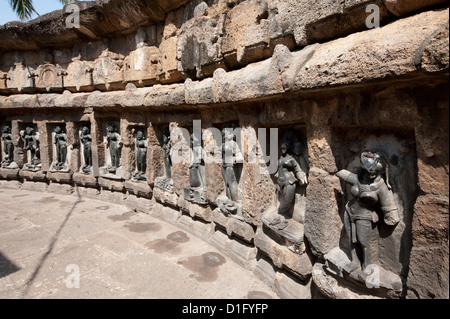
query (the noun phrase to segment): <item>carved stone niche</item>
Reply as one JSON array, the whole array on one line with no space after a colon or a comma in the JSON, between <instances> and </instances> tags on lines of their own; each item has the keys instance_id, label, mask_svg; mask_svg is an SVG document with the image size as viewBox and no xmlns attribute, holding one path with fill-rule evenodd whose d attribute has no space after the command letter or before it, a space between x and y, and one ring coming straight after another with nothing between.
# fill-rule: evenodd
<instances>
[{"instance_id":1,"label":"carved stone niche","mask_svg":"<svg viewBox=\"0 0 450 319\"><path fill-rule=\"evenodd\" d=\"M36 124L28 123L29 124L21 123L20 135L23 147L24 157L24 164L22 170L27 171L36 172L42 169L41 157L40 140L40 135Z\"/></svg>"},{"instance_id":2,"label":"carved stone niche","mask_svg":"<svg viewBox=\"0 0 450 319\"><path fill-rule=\"evenodd\" d=\"M211 210L208 206L207 196L205 163L203 143L203 137L202 128L194 122L194 126L192 130L184 128L178 128L176 133L178 144L176 155L180 155L180 149L183 155L179 158L181 163L177 164L177 173L181 176L181 170L185 170L184 173L188 172L188 185L184 184L183 193L179 200L178 204L182 212L188 213L190 216L199 218L207 222L212 222Z\"/></svg>"},{"instance_id":3,"label":"carved stone niche","mask_svg":"<svg viewBox=\"0 0 450 319\"><path fill-rule=\"evenodd\" d=\"M154 188L153 190L155 199L161 203L174 207L178 207L178 196L175 192L172 174L173 170L173 165L172 161L173 153L171 128L169 124L162 124L160 125L154 125L155 133L159 145L155 145L153 148L151 163L155 172L156 177L154 181Z\"/></svg>"},{"instance_id":4,"label":"carved stone niche","mask_svg":"<svg viewBox=\"0 0 450 319\"><path fill-rule=\"evenodd\" d=\"M45 89L46 91L50 91L56 89L60 90L63 89L63 78L66 73L59 65L55 65L47 63L38 67L36 71L37 78L36 81L36 88L41 89Z\"/></svg>"},{"instance_id":5,"label":"carved stone niche","mask_svg":"<svg viewBox=\"0 0 450 319\"><path fill-rule=\"evenodd\" d=\"M262 215L262 224L257 230L255 238L255 245L272 260L277 267L286 269L302 280L309 278L312 270L312 263L306 251L304 240L304 219L306 204L306 191L308 183L309 162L305 131L302 126L279 129L278 149L279 155L275 171L269 172L274 183L273 194L266 194L272 197L272 205L267 208Z\"/></svg>"},{"instance_id":6,"label":"carved stone niche","mask_svg":"<svg viewBox=\"0 0 450 319\"><path fill-rule=\"evenodd\" d=\"M70 163L73 147L69 142L68 134L66 126L64 123L52 123L47 125L47 130L51 136L51 141L50 146L52 149L51 157L52 161L50 165L50 168L47 174L47 178L52 181L55 181L59 183L71 183L73 173L71 170L71 163Z\"/></svg>"},{"instance_id":7,"label":"carved stone niche","mask_svg":"<svg viewBox=\"0 0 450 319\"><path fill-rule=\"evenodd\" d=\"M94 175L94 164L93 147L95 142L94 139L94 135L92 131L92 126L90 121L86 121L78 123L78 130L77 134L79 142L78 143L80 149L79 154L79 170L73 174L73 179L76 184L86 187L97 187L97 179Z\"/></svg>"},{"instance_id":8,"label":"carved stone niche","mask_svg":"<svg viewBox=\"0 0 450 319\"><path fill-rule=\"evenodd\" d=\"M0 125L1 138L0 142L0 153L1 151L0 160L1 161L0 168L0 178L6 179L8 180L17 179L19 175L19 168L18 164L14 160L14 138L11 129L11 123L7 121L7 123Z\"/></svg>"},{"instance_id":9,"label":"carved stone niche","mask_svg":"<svg viewBox=\"0 0 450 319\"><path fill-rule=\"evenodd\" d=\"M148 129L144 126L140 125L130 127L128 134L133 141L130 145L131 151L133 156L129 156L133 164L130 163L132 172L131 175L131 179L125 182L125 187L130 193L140 197L151 198L152 196L152 190L148 182L148 150L149 146L148 135Z\"/></svg>"},{"instance_id":10,"label":"carved stone niche","mask_svg":"<svg viewBox=\"0 0 450 319\"><path fill-rule=\"evenodd\" d=\"M120 121L103 121L103 145L105 149L105 156L104 160L105 166L100 167L100 175L99 182L100 186L113 190L123 190L123 181L125 180L123 176L122 155L122 148L123 144L121 134Z\"/></svg>"},{"instance_id":11,"label":"carved stone niche","mask_svg":"<svg viewBox=\"0 0 450 319\"><path fill-rule=\"evenodd\" d=\"M347 142L342 151L342 166L345 168L336 174L341 180L344 192L340 210L344 226L341 235L340 243L324 256L326 263L324 274L336 278L343 287L363 289L369 294L385 298L398 298L403 296L409 264L412 212L417 191L415 151L414 146L414 136L409 137L391 134L375 135L358 136L347 134L341 138Z\"/></svg>"}]
</instances>

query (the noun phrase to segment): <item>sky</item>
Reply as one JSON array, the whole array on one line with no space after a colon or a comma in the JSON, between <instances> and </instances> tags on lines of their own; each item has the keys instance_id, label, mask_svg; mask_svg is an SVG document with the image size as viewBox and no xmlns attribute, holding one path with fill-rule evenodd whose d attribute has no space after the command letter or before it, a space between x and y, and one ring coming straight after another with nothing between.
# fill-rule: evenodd
<instances>
[{"instance_id":1,"label":"sky","mask_svg":"<svg viewBox=\"0 0 450 319\"><path fill-rule=\"evenodd\" d=\"M37 12L41 15L48 13L55 10L62 9L64 5L58 0L33 0L33 4ZM0 26L8 22L16 20L20 20L12 10L8 0L0 0ZM31 19L38 17L34 13Z\"/></svg>"}]
</instances>

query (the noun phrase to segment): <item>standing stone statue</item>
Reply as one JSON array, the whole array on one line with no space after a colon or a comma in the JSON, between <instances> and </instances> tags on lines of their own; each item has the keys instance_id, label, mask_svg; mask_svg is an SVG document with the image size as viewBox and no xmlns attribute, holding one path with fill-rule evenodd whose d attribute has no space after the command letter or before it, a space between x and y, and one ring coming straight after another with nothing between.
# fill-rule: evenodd
<instances>
[{"instance_id":1,"label":"standing stone statue","mask_svg":"<svg viewBox=\"0 0 450 319\"><path fill-rule=\"evenodd\" d=\"M280 147L281 155L278 161L277 170L272 178L276 181L277 199L277 206L272 206L265 211L262 216L262 221L265 228L270 229L269 233L277 238L282 239L287 247L295 253L301 254L304 250L304 234L303 217L306 207L306 188L308 184L308 173L309 169L307 159L306 149L304 145L301 133L294 129L289 129L284 136Z\"/></svg>"},{"instance_id":2,"label":"standing stone statue","mask_svg":"<svg viewBox=\"0 0 450 319\"><path fill-rule=\"evenodd\" d=\"M238 219L243 219L242 214L242 208L239 191L239 165L241 165L243 158L242 154L237 143L234 139L233 128L224 128L222 131L223 135L222 152L222 173L225 183L225 192L226 196L220 196L217 201L220 211L226 215L229 215Z\"/></svg>"},{"instance_id":3,"label":"standing stone statue","mask_svg":"<svg viewBox=\"0 0 450 319\"><path fill-rule=\"evenodd\" d=\"M28 161L25 165L25 169L32 170L39 170L41 165L40 160L40 145L39 138L33 127L27 127L26 129L20 132L21 137L24 143L24 150L29 152Z\"/></svg>"},{"instance_id":4,"label":"standing stone statue","mask_svg":"<svg viewBox=\"0 0 450 319\"><path fill-rule=\"evenodd\" d=\"M112 124L108 124L107 129L107 134L104 142L109 149L110 155L111 164L106 168L109 173L115 174L117 170L120 166L120 153L122 144L120 135L117 131L116 125Z\"/></svg>"},{"instance_id":5,"label":"standing stone statue","mask_svg":"<svg viewBox=\"0 0 450 319\"><path fill-rule=\"evenodd\" d=\"M171 157L172 147L171 140L170 131L169 127L167 127L164 132L163 139L164 160L165 168L165 176L168 180L172 179L172 161Z\"/></svg>"},{"instance_id":6,"label":"standing stone statue","mask_svg":"<svg viewBox=\"0 0 450 319\"><path fill-rule=\"evenodd\" d=\"M382 214L384 222L389 226L395 227L400 221L398 213L398 208L395 202L389 181L389 176L388 165L385 158L382 153L370 150L361 153L360 160L361 171L358 175L346 170L341 170L336 174L342 181L351 185L351 189L345 211L344 220L344 226L350 240L351 259L352 263L352 269L362 269L364 272L368 267L376 262L372 259L374 246L371 241L373 233L379 220L379 215L377 214L378 206ZM362 266L357 254L357 246L362 247Z\"/></svg>"},{"instance_id":7,"label":"standing stone statue","mask_svg":"<svg viewBox=\"0 0 450 319\"><path fill-rule=\"evenodd\" d=\"M83 156L84 164L82 167L82 172L86 174L90 174L92 170L92 138L90 134L90 129L86 126L84 126L81 131L80 140L83 146Z\"/></svg>"},{"instance_id":8,"label":"standing stone statue","mask_svg":"<svg viewBox=\"0 0 450 319\"><path fill-rule=\"evenodd\" d=\"M67 135L60 126L57 126L54 130L55 135L54 136L54 143L56 150L56 162L53 166L52 168L57 171L60 171L64 169L66 165L67 153L67 147L68 149L67 140Z\"/></svg>"},{"instance_id":9,"label":"standing stone statue","mask_svg":"<svg viewBox=\"0 0 450 319\"><path fill-rule=\"evenodd\" d=\"M136 134L136 154L137 172L133 175L133 179L136 180L146 180L145 174L147 165L147 141L144 133L142 130L138 130Z\"/></svg>"},{"instance_id":10,"label":"standing stone statue","mask_svg":"<svg viewBox=\"0 0 450 319\"><path fill-rule=\"evenodd\" d=\"M287 218L291 217L293 214L295 203L295 197L298 186L306 186L308 183L307 175L305 169L300 166L299 159L293 152L294 145L288 144L287 142L283 142L281 146L281 155L279 159L277 171L278 175L277 182L277 189L279 206L278 207L277 214L265 214L262 219L269 225L279 230L285 229L288 225Z\"/></svg>"},{"instance_id":11,"label":"standing stone statue","mask_svg":"<svg viewBox=\"0 0 450 319\"><path fill-rule=\"evenodd\" d=\"M186 200L195 202L199 204L206 204L206 192L205 171L202 153L203 151L201 138L195 134L191 134L192 152L192 163L189 169L190 171L190 183L188 188L185 188L185 198Z\"/></svg>"},{"instance_id":12,"label":"standing stone statue","mask_svg":"<svg viewBox=\"0 0 450 319\"><path fill-rule=\"evenodd\" d=\"M6 168L12 164L13 162L14 155L13 154L13 150L14 148L12 140L11 128L9 126L5 126L2 133L3 149L4 154L5 152L5 157L3 161L1 162L1 166L2 168Z\"/></svg>"}]
</instances>

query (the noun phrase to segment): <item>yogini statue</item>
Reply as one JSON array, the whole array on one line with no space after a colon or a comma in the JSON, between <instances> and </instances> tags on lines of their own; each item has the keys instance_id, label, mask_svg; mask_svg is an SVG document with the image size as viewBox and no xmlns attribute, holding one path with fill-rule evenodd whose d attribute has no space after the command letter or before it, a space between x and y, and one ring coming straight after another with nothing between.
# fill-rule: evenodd
<instances>
[{"instance_id":1,"label":"yogini statue","mask_svg":"<svg viewBox=\"0 0 450 319\"><path fill-rule=\"evenodd\" d=\"M81 131L80 140L83 146L83 154L84 164L82 168L82 170L85 174L89 174L91 172L92 166L92 138L90 134L90 129L86 126L84 126Z\"/></svg>"},{"instance_id":2,"label":"yogini statue","mask_svg":"<svg viewBox=\"0 0 450 319\"><path fill-rule=\"evenodd\" d=\"M120 151L122 144L120 135L117 131L116 127L112 124L107 125L107 135L105 139L105 143L109 149L110 154L111 164L107 168L108 173L116 174L117 169L120 165Z\"/></svg>"},{"instance_id":3,"label":"yogini statue","mask_svg":"<svg viewBox=\"0 0 450 319\"><path fill-rule=\"evenodd\" d=\"M192 163L190 167L190 187L195 188L202 187L203 185L203 179L202 175L201 168L200 168L202 160L201 151L201 141L195 134L191 134L191 139L193 147L192 149L193 153L193 158Z\"/></svg>"},{"instance_id":4,"label":"yogini statue","mask_svg":"<svg viewBox=\"0 0 450 319\"><path fill-rule=\"evenodd\" d=\"M385 223L390 226L395 226L400 222L398 210L389 181L389 176L388 165L385 158L381 152L368 150L361 153L360 158L361 172L357 174L344 170L339 171L336 175L344 182L352 185L345 211L344 218L344 226L350 240L350 245L352 265L352 271L359 268L365 271L368 266L374 264L373 255L373 249L371 241L373 232L379 220L379 215L377 214L378 206L381 211ZM363 255L362 262L362 268L356 250L357 246L361 246Z\"/></svg>"},{"instance_id":5,"label":"yogini statue","mask_svg":"<svg viewBox=\"0 0 450 319\"><path fill-rule=\"evenodd\" d=\"M147 145L145 135L143 131L142 130L138 130L136 134L136 155L137 167L137 171L133 176L134 179L139 180L146 180L145 174L146 170L147 162Z\"/></svg>"},{"instance_id":6,"label":"yogini statue","mask_svg":"<svg viewBox=\"0 0 450 319\"><path fill-rule=\"evenodd\" d=\"M28 159L28 163L24 166L29 169L36 169L40 163L40 146L39 139L33 127L27 127L25 130L20 132L22 140L24 141L24 150L30 152L30 155Z\"/></svg>"},{"instance_id":7,"label":"yogini statue","mask_svg":"<svg viewBox=\"0 0 450 319\"><path fill-rule=\"evenodd\" d=\"M1 167L5 168L12 164L13 160L13 145L12 138L11 129L9 126L5 126L2 133L3 149L4 154L5 152L5 157L3 161L1 163Z\"/></svg>"},{"instance_id":8,"label":"yogini statue","mask_svg":"<svg viewBox=\"0 0 450 319\"><path fill-rule=\"evenodd\" d=\"M278 175L277 184L278 198L279 204L277 216L271 215L269 225L275 227L279 230L285 229L288 225L286 218L291 218L294 211L296 190L298 185L305 186L308 184L307 174L302 168L293 154L292 146L288 142L283 142L281 146L281 155L278 163L278 167L277 171Z\"/></svg>"},{"instance_id":9,"label":"yogini statue","mask_svg":"<svg viewBox=\"0 0 450 319\"><path fill-rule=\"evenodd\" d=\"M168 180L172 179L172 161L171 157L172 153L171 136L170 130L168 126L164 131L163 140L164 159L165 169L165 176Z\"/></svg>"},{"instance_id":10,"label":"yogini statue","mask_svg":"<svg viewBox=\"0 0 450 319\"><path fill-rule=\"evenodd\" d=\"M226 197L218 197L218 205L222 213L227 215L229 214L238 219L243 219L242 214L242 206L240 203L238 176L239 172L239 165L241 165L243 158L238 145L234 138L235 137L233 128L229 127L222 130L223 141L221 149L222 155L222 173L225 183L225 191Z\"/></svg>"},{"instance_id":11,"label":"yogini statue","mask_svg":"<svg viewBox=\"0 0 450 319\"><path fill-rule=\"evenodd\" d=\"M60 126L57 126L54 130L55 135L54 138L54 143L56 147L56 158L57 160L53 168L56 170L63 170L66 162L67 154L67 136Z\"/></svg>"}]
</instances>

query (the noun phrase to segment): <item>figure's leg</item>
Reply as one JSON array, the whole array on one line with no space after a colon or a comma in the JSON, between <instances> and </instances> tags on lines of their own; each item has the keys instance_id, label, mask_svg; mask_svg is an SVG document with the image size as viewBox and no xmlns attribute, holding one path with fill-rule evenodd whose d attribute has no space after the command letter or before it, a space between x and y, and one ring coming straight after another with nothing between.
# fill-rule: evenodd
<instances>
[{"instance_id":1,"label":"figure's leg","mask_svg":"<svg viewBox=\"0 0 450 319\"><path fill-rule=\"evenodd\" d=\"M363 251L363 264L362 269L365 270L367 266L373 263L372 260L372 253L371 240L374 224L369 220L357 220L357 235L358 239L361 244Z\"/></svg>"},{"instance_id":2,"label":"figure's leg","mask_svg":"<svg viewBox=\"0 0 450 319\"><path fill-rule=\"evenodd\" d=\"M350 252L350 257L351 261L350 272L352 271L360 268L360 262L356 252L356 245L357 245L354 241L352 227L352 222L349 214L346 209L344 216L344 229L348 236L348 240Z\"/></svg>"},{"instance_id":3,"label":"figure's leg","mask_svg":"<svg viewBox=\"0 0 450 319\"><path fill-rule=\"evenodd\" d=\"M66 161L67 155L67 146L65 145L61 145L60 148L60 152L61 156L60 161L61 165L64 165Z\"/></svg>"},{"instance_id":4,"label":"figure's leg","mask_svg":"<svg viewBox=\"0 0 450 319\"><path fill-rule=\"evenodd\" d=\"M233 167L228 167L226 168L226 172L227 190L227 194L228 198L235 202L237 202L238 198L237 194L238 190L237 180L236 179Z\"/></svg>"},{"instance_id":5,"label":"figure's leg","mask_svg":"<svg viewBox=\"0 0 450 319\"><path fill-rule=\"evenodd\" d=\"M295 202L295 197L296 185L291 185L289 184L284 186L281 190L279 200L280 201L279 212L281 214L288 214L292 213Z\"/></svg>"}]
</instances>

